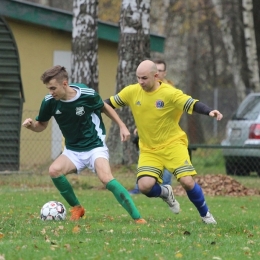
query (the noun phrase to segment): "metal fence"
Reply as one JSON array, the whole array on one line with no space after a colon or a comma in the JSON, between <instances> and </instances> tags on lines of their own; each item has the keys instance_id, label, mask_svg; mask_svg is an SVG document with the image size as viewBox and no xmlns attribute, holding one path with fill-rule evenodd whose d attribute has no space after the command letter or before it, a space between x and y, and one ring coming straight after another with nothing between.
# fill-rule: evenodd
<instances>
[{"instance_id":1,"label":"metal fence","mask_svg":"<svg viewBox=\"0 0 260 260\"><path fill-rule=\"evenodd\" d=\"M212 118L204 117L206 116L197 115L201 121L202 127L199 131L204 138L198 137L194 140L204 139L203 143L196 143L190 142L189 148L191 152L193 165L200 174L220 174L239 175L260 174L260 147L249 147L239 146L225 147L221 146L221 142L225 137L226 126L227 120L221 123L216 126ZM62 152L63 146L63 138L55 120L50 121L47 129L39 134L28 130L22 127L21 129L20 144L20 152L19 156L20 166L17 171L22 172L43 173L48 171L48 168L52 161ZM27 111L23 111L22 121L29 117L33 118L37 115L37 111ZM188 119L184 117L181 123L183 129L188 132L190 125L187 121ZM107 129L110 129L110 119L104 116L103 118ZM252 149L255 151L255 156L250 156ZM4 169L8 169L8 158L5 158L7 165ZM5 156L3 152L0 156ZM235 149L237 153L233 153Z\"/></svg>"}]
</instances>

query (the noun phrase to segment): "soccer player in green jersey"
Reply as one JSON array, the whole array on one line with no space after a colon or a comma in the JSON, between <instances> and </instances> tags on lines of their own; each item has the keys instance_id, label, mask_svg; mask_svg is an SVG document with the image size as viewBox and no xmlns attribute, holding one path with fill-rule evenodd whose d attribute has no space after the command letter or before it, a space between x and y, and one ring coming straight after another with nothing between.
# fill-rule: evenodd
<instances>
[{"instance_id":1,"label":"soccer player in green jersey","mask_svg":"<svg viewBox=\"0 0 260 260\"><path fill-rule=\"evenodd\" d=\"M73 189L66 177L68 173L78 173L83 169L88 168L95 172L100 180L108 190L112 192L115 197L118 201L138 224L144 224L147 222L141 216L128 192L112 175L108 159L109 159L108 149L105 143L105 137L106 133L104 124L101 115L102 112L119 125L120 131L121 141L125 141L129 139L130 133L115 111L110 106L103 102L99 94L92 89L83 84L68 84L68 74L65 68L61 66L54 66L44 72L41 78L42 82L46 85L49 95L46 95L42 102L36 121L28 118L23 122L23 126L35 132L40 132L46 129L52 116L55 118L65 139L65 147L63 153L49 166L49 174L54 184L68 204L72 207L71 212L71 220L78 220L85 214L85 210L74 193Z\"/></svg>"},{"instance_id":2,"label":"soccer player in green jersey","mask_svg":"<svg viewBox=\"0 0 260 260\"><path fill-rule=\"evenodd\" d=\"M207 224L215 224L217 223L213 216L210 212L205 200L203 192L199 184L195 182L192 176L197 174L190 160L188 149L188 142L186 134L179 126L179 121L183 112L186 112L190 114L194 111L198 113L214 117L218 120L221 120L223 116L218 110L211 109L206 105L170 85L158 80L158 71L155 63L149 60L145 60L139 64L136 73L138 83L124 87L118 94L105 101L114 108L129 106L134 117L139 136L139 143L140 153L137 172L137 179L139 190L148 197L161 197L168 205L173 213L179 213L180 209L180 205L174 197L171 185L161 185L163 169L166 168L174 175L186 191L188 197L197 209L203 222Z\"/></svg>"}]
</instances>

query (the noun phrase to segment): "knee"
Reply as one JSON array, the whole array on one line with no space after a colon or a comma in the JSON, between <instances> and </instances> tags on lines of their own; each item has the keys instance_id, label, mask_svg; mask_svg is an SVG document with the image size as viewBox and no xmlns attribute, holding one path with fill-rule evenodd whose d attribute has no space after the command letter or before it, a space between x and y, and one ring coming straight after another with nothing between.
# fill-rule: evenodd
<instances>
[{"instance_id":1,"label":"knee","mask_svg":"<svg viewBox=\"0 0 260 260\"><path fill-rule=\"evenodd\" d=\"M56 166L52 165L49 167L49 174L51 178L59 177L62 173L61 170L62 169Z\"/></svg>"},{"instance_id":2,"label":"knee","mask_svg":"<svg viewBox=\"0 0 260 260\"><path fill-rule=\"evenodd\" d=\"M152 188L154 185L156 181L154 178L148 177L143 177L138 180L138 186L141 193L145 194L149 193Z\"/></svg>"},{"instance_id":3,"label":"knee","mask_svg":"<svg viewBox=\"0 0 260 260\"><path fill-rule=\"evenodd\" d=\"M148 187L141 182L139 180L138 185L139 191L144 194L147 193L147 189L149 193L149 187Z\"/></svg>"},{"instance_id":4,"label":"knee","mask_svg":"<svg viewBox=\"0 0 260 260\"><path fill-rule=\"evenodd\" d=\"M194 188L195 182L192 176L183 176L185 177L181 177L179 180L179 181L182 186L186 191L191 190Z\"/></svg>"}]
</instances>

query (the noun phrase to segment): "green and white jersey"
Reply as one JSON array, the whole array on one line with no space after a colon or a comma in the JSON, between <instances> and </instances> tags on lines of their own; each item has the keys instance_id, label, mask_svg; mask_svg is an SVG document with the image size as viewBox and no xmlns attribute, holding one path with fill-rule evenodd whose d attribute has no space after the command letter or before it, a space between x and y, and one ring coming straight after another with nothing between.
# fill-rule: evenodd
<instances>
[{"instance_id":1,"label":"green and white jersey","mask_svg":"<svg viewBox=\"0 0 260 260\"><path fill-rule=\"evenodd\" d=\"M40 109L39 114L36 118L37 121L44 122L49 121L52 116L54 116L65 139L66 148L71 150L80 152L83 151L88 151L98 147L105 147L105 134L106 136L105 127L101 115L101 109L104 105L103 101L97 92L83 84L76 83L74 84L70 84L77 92L76 96L70 100L56 100L50 95L46 95L42 102Z\"/></svg>"}]
</instances>

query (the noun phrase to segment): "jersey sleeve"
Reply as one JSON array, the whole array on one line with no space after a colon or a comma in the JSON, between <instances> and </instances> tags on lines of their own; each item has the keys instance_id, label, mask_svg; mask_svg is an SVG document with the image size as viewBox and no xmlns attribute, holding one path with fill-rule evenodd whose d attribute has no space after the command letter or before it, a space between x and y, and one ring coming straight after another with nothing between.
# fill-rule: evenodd
<instances>
[{"instance_id":1,"label":"jersey sleeve","mask_svg":"<svg viewBox=\"0 0 260 260\"><path fill-rule=\"evenodd\" d=\"M86 101L86 108L90 111L94 111L100 109L104 106L104 103L99 94L92 88L90 88L84 84L76 83L76 84L74 83L69 85L72 86L76 86L80 88L81 90L81 94L84 98Z\"/></svg>"},{"instance_id":2,"label":"jersey sleeve","mask_svg":"<svg viewBox=\"0 0 260 260\"><path fill-rule=\"evenodd\" d=\"M194 105L198 100L197 99L193 99L192 97L188 95L183 93L181 90L177 89L174 90L176 90L173 96L172 101L177 109L181 110L188 113L188 114L192 114Z\"/></svg>"},{"instance_id":3,"label":"jersey sleeve","mask_svg":"<svg viewBox=\"0 0 260 260\"><path fill-rule=\"evenodd\" d=\"M94 92L94 95L88 95L87 98L87 102L89 109L89 110L93 110L94 111L100 109L104 106L104 103L100 96L97 92Z\"/></svg>"},{"instance_id":4,"label":"jersey sleeve","mask_svg":"<svg viewBox=\"0 0 260 260\"><path fill-rule=\"evenodd\" d=\"M50 102L51 103L50 97L52 96L48 95L43 99L43 100L41 104L41 105L38 116L36 116L35 120L37 121L44 122L49 121L52 116L51 106Z\"/></svg>"},{"instance_id":5,"label":"jersey sleeve","mask_svg":"<svg viewBox=\"0 0 260 260\"><path fill-rule=\"evenodd\" d=\"M110 100L113 106L116 108L127 106L129 105L129 100L131 97L131 86L126 86L128 87L123 88L119 93L115 95L110 97Z\"/></svg>"}]
</instances>

